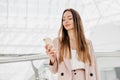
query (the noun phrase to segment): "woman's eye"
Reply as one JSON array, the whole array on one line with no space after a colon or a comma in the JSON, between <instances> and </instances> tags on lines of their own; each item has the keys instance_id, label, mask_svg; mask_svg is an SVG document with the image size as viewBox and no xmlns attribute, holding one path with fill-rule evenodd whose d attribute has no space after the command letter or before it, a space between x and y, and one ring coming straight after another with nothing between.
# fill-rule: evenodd
<instances>
[{"instance_id":1,"label":"woman's eye","mask_svg":"<svg viewBox=\"0 0 120 80\"><path fill-rule=\"evenodd\" d=\"M69 18L68 19L64 19L61 21L71 20L74 18Z\"/></svg>"}]
</instances>

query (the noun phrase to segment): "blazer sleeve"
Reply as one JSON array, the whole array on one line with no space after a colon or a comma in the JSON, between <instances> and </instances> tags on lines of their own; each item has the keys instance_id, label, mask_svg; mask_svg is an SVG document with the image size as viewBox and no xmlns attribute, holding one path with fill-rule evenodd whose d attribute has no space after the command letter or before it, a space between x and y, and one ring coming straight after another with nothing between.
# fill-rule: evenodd
<instances>
[{"instance_id":1,"label":"blazer sleeve","mask_svg":"<svg viewBox=\"0 0 120 80\"><path fill-rule=\"evenodd\" d=\"M51 64L51 61L49 61L49 68L52 73L54 73L54 74L58 72L58 58L56 53L55 58L56 58L54 64ZM59 51L57 51L58 49L58 39L57 38L53 40L53 44L57 52Z\"/></svg>"},{"instance_id":2,"label":"blazer sleeve","mask_svg":"<svg viewBox=\"0 0 120 80\"><path fill-rule=\"evenodd\" d=\"M91 53L93 58L94 68L95 68L96 80L100 80L99 75L100 75L98 69L98 67L95 54L94 53L93 44L92 46L92 41L90 41L90 45Z\"/></svg>"},{"instance_id":3,"label":"blazer sleeve","mask_svg":"<svg viewBox=\"0 0 120 80\"><path fill-rule=\"evenodd\" d=\"M52 73L56 74L58 71L58 63L57 58L54 63L55 64L51 64L51 62L49 62L49 68Z\"/></svg>"}]
</instances>

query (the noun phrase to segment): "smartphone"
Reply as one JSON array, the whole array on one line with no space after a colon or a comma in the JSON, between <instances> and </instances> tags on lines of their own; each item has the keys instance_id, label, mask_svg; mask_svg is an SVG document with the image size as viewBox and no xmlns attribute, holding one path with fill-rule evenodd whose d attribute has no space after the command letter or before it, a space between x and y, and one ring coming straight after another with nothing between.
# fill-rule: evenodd
<instances>
[{"instance_id":1,"label":"smartphone","mask_svg":"<svg viewBox=\"0 0 120 80\"><path fill-rule=\"evenodd\" d=\"M42 40L46 43L44 44L52 44L52 39L48 37L46 38L45 38Z\"/></svg>"}]
</instances>

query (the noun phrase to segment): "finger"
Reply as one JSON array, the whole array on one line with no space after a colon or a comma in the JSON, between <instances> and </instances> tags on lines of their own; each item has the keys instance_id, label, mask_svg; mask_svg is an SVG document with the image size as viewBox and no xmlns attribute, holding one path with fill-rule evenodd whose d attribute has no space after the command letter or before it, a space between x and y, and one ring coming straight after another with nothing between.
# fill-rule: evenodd
<instances>
[{"instance_id":1,"label":"finger","mask_svg":"<svg viewBox=\"0 0 120 80\"><path fill-rule=\"evenodd\" d=\"M50 45L46 44L45 47L45 49L48 49L48 46Z\"/></svg>"},{"instance_id":2,"label":"finger","mask_svg":"<svg viewBox=\"0 0 120 80\"><path fill-rule=\"evenodd\" d=\"M50 52L50 53L54 54L52 53L56 54L56 50L54 49L53 48Z\"/></svg>"},{"instance_id":3,"label":"finger","mask_svg":"<svg viewBox=\"0 0 120 80\"><path fill-rule=\"evenodd\" d=\"M54 47L49 45L47 51L50 52L50 53L54 51Z\"/></svg>"},{"instance_id":4,"label":"finger","mask_svg":"<svg viewBox=\"0 0 120 80\"><path fill-rule=\"evenodd\" d=\"M51 56L55 55L56 51L55 48L49 48L51 49L46 49L46 51L47 55Z\"/></svg>"},{"instance_id":5,"label":"finger","mask_svg":"<svg viewBox=\"0 0 120 80\"><path fill-rule=\"evenodd\" d=\"M51 48L50 47L49 45L46 45L45 48L47 52L49 52Z\"/></svg>"},{"instance_id":6,"label":"finger","mask_svg":"<svg viewBox=\"0 0 120 80\"><path fill-rule=\"evenodd\" d=\"M50 51L54 51L55 49L53 46L50 50Z\"/></svg>"},{"instance_id":7,"label":"finger","mask_svg":"<svg viewBox=\"0 0 120 80\"><path fill-rule=\"evenodd\" d=\"M48 44L48 49L49 49L53 48L53 46Z\"/></svg>"},{"instance_id":8,"label":"finger","mask_svg":"<svg viewBox=\"0 0 120 80\"><path fill-rule=\"evenodd\" d=\"M54 53L54 51L48 50L46 50L47 55L55 54Z\"/></svg>"},{"instance_id":9,"label":"finger","mask_svg":"<svg viewBox=\"0 0 120 80\"><path fill-rule=\"evenodd\" d=\"M52 57L56 56L55 55L53 52L49 55Z\"/></svg>"}]
</instances>

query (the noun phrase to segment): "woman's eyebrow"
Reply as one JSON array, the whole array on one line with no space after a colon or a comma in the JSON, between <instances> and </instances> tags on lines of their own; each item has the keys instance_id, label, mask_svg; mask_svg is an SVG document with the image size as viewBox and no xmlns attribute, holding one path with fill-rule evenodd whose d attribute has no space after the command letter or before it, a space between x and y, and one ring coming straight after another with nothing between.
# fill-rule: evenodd
<instances>
[{"instance_id":1,"label":"woman's eyebrow","mask_svg":"<svg viewBox=\"0 0 120 80\"><path fill-rule=\"evenodd\" d=\"M72 17L72 15L68 15L68 17Z\"/></svg>"},{"instance_id":2,"label":"woman's eyebrow","mask_svg":"<svg viewBox=\"0 0 120 80\"><path fill-rule=\"evenodd\" d=\"M68 16L65 17L64 15L63 18L70 17L72 17L72 15L68 15Z\"/></svg>"}]
</instances>

